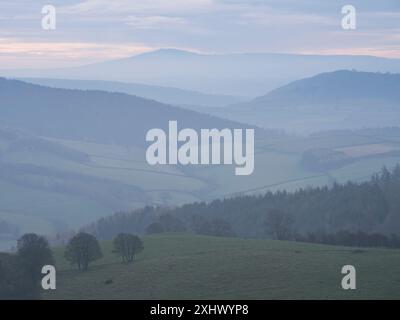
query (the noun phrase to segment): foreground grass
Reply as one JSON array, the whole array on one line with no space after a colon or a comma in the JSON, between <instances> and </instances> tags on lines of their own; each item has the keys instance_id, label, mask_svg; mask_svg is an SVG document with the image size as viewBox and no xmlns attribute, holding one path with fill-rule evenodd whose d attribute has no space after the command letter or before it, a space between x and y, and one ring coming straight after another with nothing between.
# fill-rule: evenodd
<instances>
[{"instance_id":1,"label":"foreground grass","mask_svg":"<svg viewBox=\"0 0 400 320\"><path fill-rule=\"evenodd\" d=\"M88 272L82 273L72 269L62 256L63 248L58 248L55 252L57 263L57 290L44 294L44 299L385 299L400 299L400 250L380 249L362 249L266 240L255 240L167 234L144 237L145 249L133 264L123 264L113 255L111 242L102 242L104 258L92 265ZM345 291L341 289L341 267L347 264L355 265L357 272L357 290Z\"/></svg>"}]
</instances>

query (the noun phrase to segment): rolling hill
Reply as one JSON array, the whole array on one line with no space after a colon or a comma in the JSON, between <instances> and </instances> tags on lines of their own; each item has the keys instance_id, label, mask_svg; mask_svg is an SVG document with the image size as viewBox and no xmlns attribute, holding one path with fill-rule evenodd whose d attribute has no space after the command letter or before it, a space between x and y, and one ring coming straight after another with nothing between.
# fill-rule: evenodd
<instances>
[{"instance_id":1,"label":"rolling hill","mask_svg":"<svg viewBox=\"0 0 400 320\"><path fill-rule=\"evenodd\" d=\"M345 70L341 70L333 72L319 74L313 77L295 81L287 85L274 90L263 96L257 98L250 102L243 105L246 108L252 107L259 108L284 107L314 105L343 105L349 108L358 106L362 103L366 106L374 106L382 110L389 107L396 107L400 108L400 74L361 72Z\"/></svg>"},{"instance_id":2,"label":"rolling hill","mask_svg":"<svg viewBox=\"0 0 400 320\"><path fill-rule=\"evenodd\" d=\"M69 89L90 90L99 90L111 92L118 92L158 101L167 104L185 107L197 108L208 107L223 107L231 104L238 103L244 100L244 98L235 96L206 94L198 92L169 87L154 86L135 83L129 83L106 81L74 80L37 78L36 78L28 78L20 80L27 82L49 87Z\"/></svg>"},{"instance_id":3,"label":"rolling hill","mask_svg":"<svg viewBox=\"0 0 400 320\"><path fill-rule=\"evenodd\" d=\"M266 128L282 129L294 133L307 134L315 132L343 129L358 129L380 127L400 126L400 74L388 74L341 70L337 71L319 74L312 77L295 81L245 103L232 106L225 110L209 109L208 113L233 120L239 120Z\"/></svg>"},{"instance_id":4,"label":"rolling hill","mask_svg":"<svg viewBox=\"0 0 400 320\"><path fill-rule=\"evenodd\" d=\"M50 88L14 80L0 79L0 221L11 225L12 229L18 230L17 234L0 235L0 247L6 247L22 232L36 232L50 234L77 227L110 213L151 204L171 204L197 200L209 187L208 181L176 166L149 166L145 159L146 130L157 127L166 129L169 120L177 120L179 126L195 128L240 128L244 125L126 94Z\"/></svg>"},{"instance_id":5,"label":"rolling hill","mask_svg":"<svg viewBox=\"0 0 400 320\"><path fill-rule=\"evenodd\" d=\"M191 128L195 129L208 128L237 128L246 127L245 125L179 108L142 98L120 93L112 93L101 91L93 91L73 90L52 88L31 84L16 80L0 79L0 125L22 129L37 135L48 137L126 145L144 146L146 134L149 129L156 128L167 130L169 120L176 120L181 128Z\"/></svg>"},{"instance_id":6,"label":"rolling hill","mask_svg":"<svg viewBox=\"0 0 400 320\"><path fill-rule=\"evenodd\" d=\"M73 269L63 258L63 247L55 250L57 265L57 290L43 294L43 299L174 299L178 300L193 299L398 299L400 292L400 255L399 250L383 249L362 249L266 240L252 240L171 234L166 235L148 236L144 238L144 250L132 264L122 264L113 253L111 242L102 242L104 257L83 273ZM342 279L341 268L349 263L357 268L357 290L343 290L340 285Z\"/></svg>"},{"instance_id":7,"label":"rolling hill","mask_svg":"<svg viewBox=\"0 0 400 320\"><path fill-rule=\"evenodd\" d=\"M43 234L52 234L78 228L117 211L125 211L149 205L174 206L197 201L207 201L239 194L251 194L285 189L291 191L308 186L331 185L334 181L343 182L348 180L363 181L386 165L390 167L399 162L399 157L390 152L400 144L400 131L395 129L336 131L305 137L282 135L267 130L256 133L254 174L244 177L235 176L233 166L149 166L145 159L145 133L147 128L158 126L164 128L168 119L178 119L180 124L197 128L248 126L242 124L185 110L142 98L116 93L48 88L19 81L0 79L0 223L6 223L19 233L32 232ZM301 165L304 152L325 147L335 152L344 152L354 159L343 164L321 171L316 171ZM0 248L10 248L17 235L0 235Z\"/></svg>"}]
</instances>

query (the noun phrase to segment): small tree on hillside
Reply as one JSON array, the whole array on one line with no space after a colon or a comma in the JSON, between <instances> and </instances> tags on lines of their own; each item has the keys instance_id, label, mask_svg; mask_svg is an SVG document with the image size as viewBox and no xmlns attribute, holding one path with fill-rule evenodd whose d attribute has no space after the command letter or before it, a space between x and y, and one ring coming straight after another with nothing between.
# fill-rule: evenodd
<instances>
[{"instance_id":1,"label":"small tree on hillside","mask_svg":"<svg viewBox=\"0 0 400 320\"><path fill-rule=\"evenodd\" d=\"M277 209L273 209L268 212L265 224L266 229L267 233L271 234L274 239L281 240L290 240L293 234L293 230L292 229L294 220L292 216L281 210Z\"/></svg>"},{"instance_id":2,"label":"small tree on hillside","mask_svg":"<svg viewBox=\"0 0 400 320\"><path fill-rule=\"evenodd\" d=\"M146 234L168 233L179 232L184 232L186 231L186 227L183 221L171 214L167 213L159 216L157 220L149 225L146 229Z\"/></svg>"},{"instance_id":3,"label":"small tree on hillside","mask_svg":"<svg viewBox=\"0 0 400 320\"><path fill-rule=\"evenodd\" d=\"M17 242L17 254L21 265L25 270L30 277L32 281L36 283L42 276L41 272L43 265L54 264L54 261L52 251L46 238L42 236L36 234L30 233L32 234L26 234L19 238Z\"/></svg>"},{"instance_id":4,"label":"small tree on hillside","mask_svg":"<svg viewBox=\"0 0 400 320\"><path fill-rule=\"evenodd\" d=\"M236 235L234 231L232 229L230 223L225 220L220 218L216 218L216 219L211 220L212 231L211 235L221 237L235 237Z\"/></svg>"},{"instance_id":5,"label":"small tree on hillside","mask_svg":"<svg viewBox=\"0 0 400 320\"><path fill-rule=\"evenodd\" d=\"M0 300L17 300L40 299L40 287L38 281L32 279L32 275L26 270L26 266L22 265L21 259L18 255L0 252Z\"/></svg>"},{"instance_id":6,"label":"small tree on hillside","mask_svg":"<svg viewBox=\"0 0 400 320\"><path fill-rule=\"evenodd\" d=\"M85 271L88 269L89 263L96 260L101 258L102 254L98 240L94 236L84 232L80 232L71 239L68 244L65 251L65 258L72 264L77 264L79 271Z\"/></svg>"},{"instance_id":7,"label":"small tree on hillside","mask_svg":"<svg viewBox=\"0 0 400 320\"><path fill-rule=\"evenodd\" d=\"M193 231L197 234L214 236L225 237L235 237L236 235L231 226L229 222L221 218L217 218L209 220L203 216L195 214L191 218L191 226Z\"/></svg>"},{"instance_id":8,"label":"small tree on hillside","mask_svg":"<svg viewBox=\"0 0 400 320\"><path fill-rule=\"evenodd\" d=\"M165 231L162 225L158 222L153 222L155 223L152 223L148 226L147 227L145 232L147 233L145 234L157 234L165 232Z\"/></svg>"},{"instance_id":9,"label":"small tree on hillside","mask_svg":"<svg viewBox=\"0 0 400 320\"><path fill-rule=\"evenodd\" d=\"M144 248L143 244L141 240L138 236L131 234L120 233L113 241L114 247L114 251L117 255L121 257L124 262L133 262L135 255L142 251Z\"/></svg>"},{"instance_id":10,"label":"small tree on hillside","mask_svg":"<svg viewBox=\"0 0 400 320\"><path fill-rule=\"evenodd\" d=\"M163 214L159 216L158 221L162 226L164 230L164 232L184 232L186 231L186 227L182 220L175 216L167 213L168 214Z\"/></svg>"}]
</instances>

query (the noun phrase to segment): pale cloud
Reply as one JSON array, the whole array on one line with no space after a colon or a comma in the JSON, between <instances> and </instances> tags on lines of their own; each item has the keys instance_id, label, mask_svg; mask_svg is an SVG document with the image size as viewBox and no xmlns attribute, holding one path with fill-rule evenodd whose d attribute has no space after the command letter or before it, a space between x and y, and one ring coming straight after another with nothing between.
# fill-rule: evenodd
<instances>
[{"instance_id":1,"label":"pale cloud","mask_svg":"<svg viewBox=\"0 0 400 320\"><path fill-rule=\"evenodd\" d=\"M158 16L130 16L125 19L127 25L132 26L137 29L147 29L168 28L180 27L187 23L186 19L180 17Z\"/></svg>"},{"instance_id":2,"label":"pale cloud","mask_svg":"<svg viewBox=\"0 0 400 320\"><path fill-rule=\"evenodd\" d=\"M326 17L317 15L309 14L280 13L275 12L271 10L266 11L251 12L242 14L238 20L238 24L254 24L263 25L286 26L302 25L303 26L307 25L322 26L329 26L338 25L338 20L331 17Z\"/></svg>"},{"instance_id":3,"label":"pale cloud","mask_svg":"<svg viewBox=\"0 0 400 320\"><path fill-rule=\"evenodd\" d=\"M81 3L62 8L65 12L85 14L127 14L134 13L149 14L158 12L159 13L169 14L174 13L179 13L198 12L198 10L205 10L213 6L213 0L111 0L86 0Z\"/></svg>"},{"instance_id":4,"label":"pale cloud","mask_svg":"<svg viewBox=\"0 0 400 320\"><path fill-rule=\"evenodd\" d=\"M150 51L156 49L142 44L126 43L105 44L101 43L57 42L30 42L22 41L18 39L0 38L0 68L10 68L10 62L17 62L19 68L28 67L37 67L72 66L82 64L82 61L95 62L111 59L117 59Z\"/></svg>"},{"instance_id":5,"label":"pale cloud","mask_svg":"<svg viewBox=\"0 0 400 320\"><path fill-rule=\"evenodd\" d=\"M53 32L44 32L41 28L41 6L50 1L44 0L0 0L0 7L0 52L0 64L8 65L10 60L18 67L31 61L33 65L45 62L47 56L51 65L82 64L128 56L162 47L187 48L203 52L227 53L232 52L280 52L338 54L370 54L382 56L399 57L400 35L400 0L373 1L369 0L351 0L358 10L357 29L353 32L346 32L340 28L341 12L341 3L347 1L293 0L50 0L57 8L57 30Z\"/></svg>"},{"instance_id":6,"label":"pale cloud","mask_svg":"<svg viewBox=\"0 0 400 320\"><path fill-rule=\"evenodd\" d=\"M320 55L360 55L373 56L387 58L400 58L400 45L396 46L387 46L379 48L375 47L371 47L341 48L322 48L311 50L301 50L295 52L297 53L303 54Z\"/></svg>"}]
</instances>

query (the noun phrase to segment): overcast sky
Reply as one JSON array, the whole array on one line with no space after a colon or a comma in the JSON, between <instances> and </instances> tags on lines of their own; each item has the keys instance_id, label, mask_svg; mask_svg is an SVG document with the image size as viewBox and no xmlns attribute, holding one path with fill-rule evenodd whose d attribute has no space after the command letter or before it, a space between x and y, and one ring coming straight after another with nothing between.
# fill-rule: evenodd
<instances>
[{"instance_id":1,"label":"overcast sky","mask_svg":"<svg viewBox=\"0 0 400 320\"><path fill-rule=\"evenodd\" d=\"M334 54L366 54L379 56L400 58L400 0L323 0L120 0L0 0L0 68L71 66L124 57L161 48L177 48L207 53L255 52L276 52ZM348 31L341 29L341 7L347 4L355 5L357 12L357 29ZM41 25L41 9L46 4L54 5L57 10L57 27L55 31L42 30Z\"/></svg>"}]
</instances>

